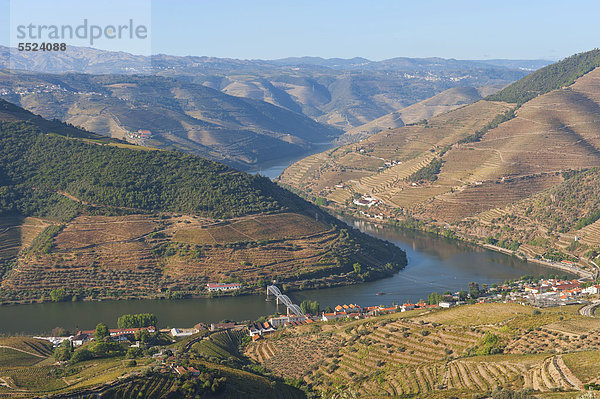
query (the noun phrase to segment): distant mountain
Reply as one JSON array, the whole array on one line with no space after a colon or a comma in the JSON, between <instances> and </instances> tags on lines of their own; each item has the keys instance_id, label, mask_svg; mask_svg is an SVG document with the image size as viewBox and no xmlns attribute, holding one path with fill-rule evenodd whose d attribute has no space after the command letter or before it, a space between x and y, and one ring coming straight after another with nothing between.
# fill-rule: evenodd
<instances>
[{"instance_id":1,"label":"distant mountain","mask_svg":"<svg viewBox=\"0 0 600 399\"><path fill-rule=\"evenodd\" d=\"M244 169L261 162L299 155L311 148L313 143L327 142L342 134L340 130L319 123L301 114L262 101L232 96L206 86L157 76L66 74L60 75L34 73L0 72L0 94L7 99L47 118L55 118L103 135L159 148L174 148L191 152ZM143 138L137 133L141 130L150 130L150 136Z\"/></svg>"},{"instance_id":2,"label":"distant mountain","mask_svg":"<svg viewBox=\"0 0 600 399\"><path fill-rule=\"evenodd\" d=\"M534 60L520 60L498 59L490 59L488 60L480 60L480 62L485 63L491 65L500 66L513 69L519 69L529 71L534 71L549 65L555 61L546 60L542 59Z\"/></svg>"},{"instance_id":3,"label":"distant mountain","mask_svg":"<svg viewBox=\"0 0 600 399\"><path fill-rule=\"evenodd\" d=\"M460 87L446 90L430 98L378 118L368 123L349 130L337 139L338 143L356 142L373 134L378 133L386 129L392 129L427 120L434 116L477 101L488 95L496 92L502 88L494 85L480 88Z\"/></svg>"},{"instance_id":4,"label":"distant mountain","mask_svg":"<svg viewBox=\"0 0 600 399\"><path fill-rule=\"evenodd\" d=\"M431 97L445 90L456 87L479 87L489 85L506 85L528 74L530 66L544 61L507 61L506 65L499 65L503 60L492 62L430 58L397 58L380 61L373 61L358 57L350 59L310 57L295 57L276 60L242 60L193 56L183 57L160 54L149 57L70 46L65 53L41 54L19 52L0 46L0 67L47 73L76 72L94 74L151 74L169 77L181 81L200 84L228 94L267 102L307 116L321 122L346 130L362 125L380 117Z\"/></svg>"}]
</instances>

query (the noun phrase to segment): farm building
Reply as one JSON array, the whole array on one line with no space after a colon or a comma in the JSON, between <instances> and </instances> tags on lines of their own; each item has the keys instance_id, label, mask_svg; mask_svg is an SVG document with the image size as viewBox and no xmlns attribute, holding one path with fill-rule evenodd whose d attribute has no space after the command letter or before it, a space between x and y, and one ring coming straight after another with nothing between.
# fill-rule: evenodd
<instances>
[{"instance_id":1,"label":"farm building","mask_svg":"<svg viewBox=\"0 0 600 399\"><path fill-rule=\"evenodd\" d=\"M169 331L173 337L184 337L193 335L199 332L199 330L195 328L180 329L178 328L173 328Z\"/></svg>"},{"instance_id":2,"label":"farm building","mask_svg":"<svg viewBox=\"0 0 600 399\"><path fill-rule=\"evenodd\" d=\"M207 286L208 291L211 292L225 291L236 290L241 289L242 285L239 283L208 283Z\"/></svg>"},{"instance_id":3,"label":"farm building","mask_svg":"<svg viewBox=\"0 0 600 399\"><path fill-rule=\"evenodd\" d=\"M273 327L277 327L288 324L288 323L297 322L303 322L307 320L306 316L288 315L289 316L284 316L269 318L269 322Z\"/></svg>"},{"instance_id":4,"label":"farm building","mask_svg":"<svg viewBox=\"0 0 600 399\"><path fill-rule=\"evenodd\" d=\"M267 333L269 333L275 331L275 328L268 322L264 322L266 323L254 323L248 327L249 334L250 336L261 335Z\"/></svg>"}]
</instances>

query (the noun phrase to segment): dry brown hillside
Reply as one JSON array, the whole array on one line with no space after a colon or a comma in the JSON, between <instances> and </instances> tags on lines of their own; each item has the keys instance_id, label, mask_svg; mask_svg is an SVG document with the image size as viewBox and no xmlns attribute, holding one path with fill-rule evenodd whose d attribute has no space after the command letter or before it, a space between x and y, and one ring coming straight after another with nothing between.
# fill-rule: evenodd
<instances>
[{"instance_id":1,"label":"dry brown hillside","mask_svg":"<svg viewBox=\"0 0 600 399\"><path fill-rule=\"evenodd\" d=\"M459 87L446 90L430 98L385 115L363 125L350 129L337 139L340 142L354 142L387 129L392 129L416 123L433 117L479 100L488 95L497 92L502 86L485 86L480 88L466 87Z\"/></svg>"},{"instance_id":2,"label":"dry brown hillside","mask_svg":"<svg viewBox=\"0 0 600 399\"><path fill-rule=\"evenodd\" d=\"M524 201L562 183L566 172L600 166L600 67L575 80L574 84L539 96L521 105L483 100L437 116L416 125L386 130L360 142L311 156L289 167L281 177L281 183L304 191L314 198L326 198L331 206L350 208L371 216L380 213L393 219L407 215L437 225L461 223L462 234L484 238L494 234L497 239L510 238L524 244L549 231L539 220L527 221L528 233L520 236L488 229L490 222L500 222L494 218L508 213L504 208ZM526 254L542 256L557 240L565 241L559 246L568 252L576 232L567 237L553 234L549 248L537 252L524 249ZM380 201L379 205L369 209L354 205L351 200L369 194ZM583 218L593 211L589 203L576 214ZM503 223L510 224L517 216L506 217ZM585 230L581 234L591 242L595 242ZM521 206L521 217L527 206ZM581 250L569 253L583 255ZM563 226L561 233L567 232L568 228ZM488 223L482 229L478 223Z\"/></svg>"}]
</instances>

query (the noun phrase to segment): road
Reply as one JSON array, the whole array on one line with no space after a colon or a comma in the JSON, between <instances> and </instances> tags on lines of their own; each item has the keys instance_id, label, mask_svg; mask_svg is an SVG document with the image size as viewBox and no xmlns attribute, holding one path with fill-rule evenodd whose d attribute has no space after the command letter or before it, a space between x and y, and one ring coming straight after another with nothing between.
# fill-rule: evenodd
<instances>
[{"instance_id":1,"label":"road","mask_svg":"<svg viewBox=\"0 0 600 399\"><path fill-rule=\"evenodd\" d=\"M599 306L600 306L600 300L596 300L587 305L586 305L579 310L580 314L585 316L592 317L593 317L593 309Z\"/></svg>"}]
</instances>

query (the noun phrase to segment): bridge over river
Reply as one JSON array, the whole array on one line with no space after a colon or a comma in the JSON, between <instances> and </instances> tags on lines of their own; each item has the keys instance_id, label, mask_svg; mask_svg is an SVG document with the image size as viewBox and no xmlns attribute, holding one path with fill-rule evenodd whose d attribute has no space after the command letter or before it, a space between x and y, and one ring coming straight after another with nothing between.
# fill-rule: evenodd
<instances>
[{"instance_id":1,"label":"bridge over river","mask_svg":"<svg viewBox=\"0 0 600 399\"><path fill-rule=\"evenodd\" d=\"M267 288L267 299L269 299L269 295L272 294L276 297L277 304L278 306L280 302L287 306L287 314L289 315L290 313L294 314L298 316L304 316L304 315L300 307L292 302L290 298L286 295L282 294L278 287L274 285L268 285Z\"/></svg>"}]
</instances>

